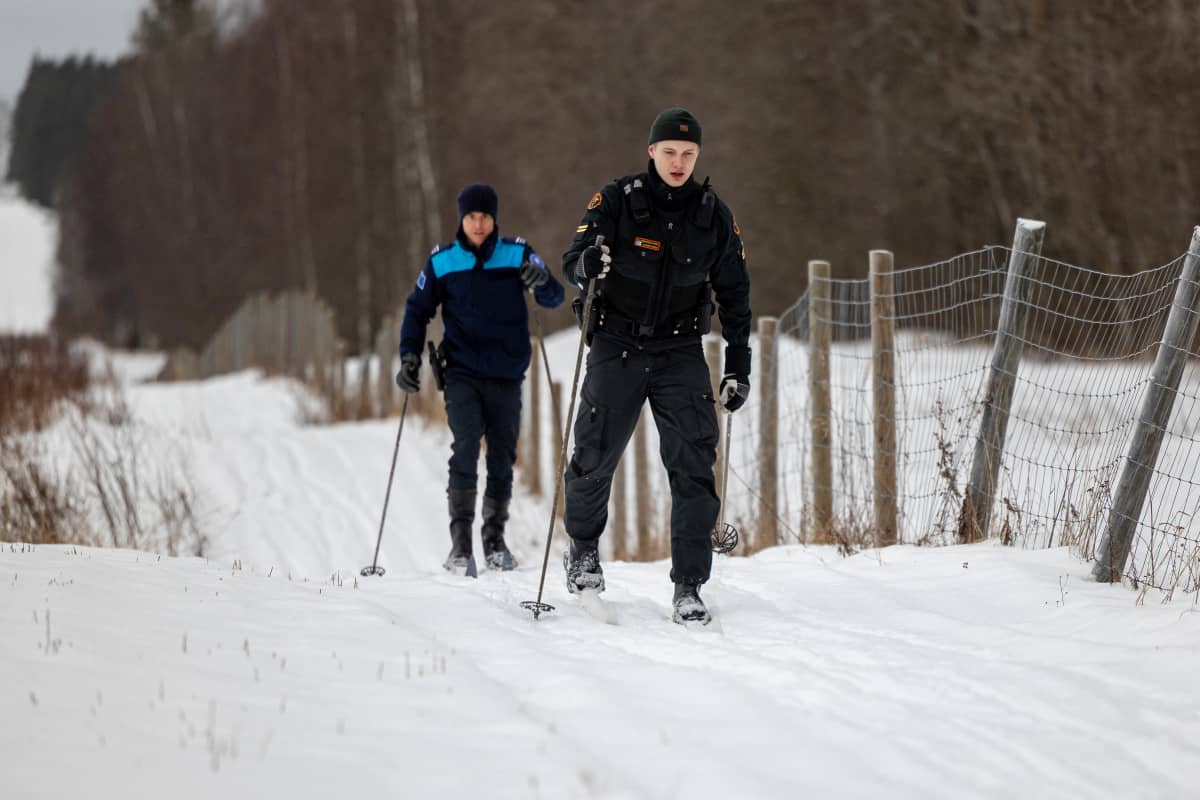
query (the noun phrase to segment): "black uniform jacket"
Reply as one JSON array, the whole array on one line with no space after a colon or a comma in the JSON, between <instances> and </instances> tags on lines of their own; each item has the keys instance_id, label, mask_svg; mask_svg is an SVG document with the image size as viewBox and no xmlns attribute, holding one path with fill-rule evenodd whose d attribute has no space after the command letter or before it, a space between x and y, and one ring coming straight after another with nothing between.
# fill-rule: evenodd
<instances>
[{"instance_id":1,"label":"black uniform jacket","mask_svg":"<svg viewBox=\"0 0 1200 800\"><path fill-rule=\"evenodd\" d=\"M661 181L651 161L648 171L615 179L592 196L572 242L562 259L565 278L583 289L575 270L581 252L602 234L614 262L606 279L598 282L594 313L598 329L622 338L640 340L651 345L707 332L714 293L727 346L727 373L734 361L748 375L750 322L749 281L741 232L731 211L708 186L692 181L676 189Z\"/></svg>"}]
</instances>

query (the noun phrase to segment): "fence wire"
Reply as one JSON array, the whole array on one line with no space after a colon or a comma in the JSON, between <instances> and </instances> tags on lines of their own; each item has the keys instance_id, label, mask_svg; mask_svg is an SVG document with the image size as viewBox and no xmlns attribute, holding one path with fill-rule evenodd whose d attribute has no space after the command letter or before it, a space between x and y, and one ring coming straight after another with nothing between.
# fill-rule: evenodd
<instances>
[{"instance_id":1,"label":"fence wire","mask_svg":"<svg viewBox=\"0 0 1200 800\"><path fill-rule=\"evenodd\" d=\"M1020 367L1017 372L990 529L1003 540L1020 547L1071 546L1087 558L1095 554L1185 258L1129 275L1108 274L1030 255ZM946 545L957 540L959 517L981 420L1011 248L995 246L932 264L895 271L893 291L898 503L901 542ZM869 279L828 281L831 337L830 375L834 524L836 539L850 548L870 544L873 537L873 436L871 310ZM1137 584L1194 592L1200 589L1200 458L1195 445L1200 436L1200 352L1193 344L1126 573ZM779 389L779 495L776 513L784 542L808 542L812 535L812 456L809 337L811 328L810 288L779 320L776 366ZM760 407L753 401L731 453L728 514L752 528L758 512Z\"/></svg>"}]
</instances>

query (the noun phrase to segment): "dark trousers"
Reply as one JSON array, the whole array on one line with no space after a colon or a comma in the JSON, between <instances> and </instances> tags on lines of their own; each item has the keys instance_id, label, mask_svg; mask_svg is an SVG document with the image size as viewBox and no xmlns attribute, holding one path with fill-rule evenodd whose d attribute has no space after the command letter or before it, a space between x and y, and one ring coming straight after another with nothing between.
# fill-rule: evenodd
<instances>
[{"instance_id":1,"label":"dark trousers","mask_svg":"<svg viewBox=\"0 0 1200 800\"><path fill-rule=\"evenodd\" d=\"M512 494L513 474L521 411L521 381L481 379L452 373L447 378L444 394L449 425L453 435L452 452L449 462L449 488L453 490L477 490L480 438L487 438L487 477L485 494L499 500L509 500Z\"/></svg>"},{"instance_id":2,"label":"dark trousers","mask_svg":"<svg viewBox=\"0 0 1200 800\"><path fill-rule=\"evenodd\" d=\"M671 520L672 580L700 584L709 578L712 560L710 538L719 510L713 471L718 428L709 370L699 338L694 336L667 349L646 349L597 333L589 350L579 409L574 425L575 449L566 472L565 527L572 538L583 540L596 540L605 529L613 473L634 430L644 402L648 399L659 434L661 459L668 473L672 501Z\"/></svg>"}]
</instances>

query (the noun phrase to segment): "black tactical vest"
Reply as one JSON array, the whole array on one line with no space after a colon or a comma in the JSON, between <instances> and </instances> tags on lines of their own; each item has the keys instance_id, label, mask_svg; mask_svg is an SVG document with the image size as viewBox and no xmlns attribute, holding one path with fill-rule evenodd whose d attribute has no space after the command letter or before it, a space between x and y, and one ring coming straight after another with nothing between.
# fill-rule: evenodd
<instances>
[{"instance_id":1,"label":"black tactical vest","mask_svg":"<svg viewBox=\"0 0 1200 800\"><path fill-rule=\"evenodd\" d=\"M706 181L679 210L671 211L656 207L653 201L646 172L621 179L618 183L622 201L616 221L615 240L610 245L613 264L599 296L597 328L624 335L658 337L708 332L712 307L708 273L719 258L715 211L717 199Z\"/></svg>"}]
</instances>

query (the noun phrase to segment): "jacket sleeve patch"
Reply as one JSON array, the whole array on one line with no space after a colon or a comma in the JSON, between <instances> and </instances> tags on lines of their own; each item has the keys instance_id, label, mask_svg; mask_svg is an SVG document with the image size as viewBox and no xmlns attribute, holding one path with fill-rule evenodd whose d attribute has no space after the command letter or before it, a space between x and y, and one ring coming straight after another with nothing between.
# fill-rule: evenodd
<instances>
[{"instance_id":1,"label":"jacket sleeve patch","mask_svg":"<svg viewBox=\"0 0 1200 800\"><path fill-rule=\"evenodd\" d=\"M426 282L426 275L423 270L419 275L417 281L417 286L418 290L423 290L425 286Z\"/></svg>"}]
</instances>

